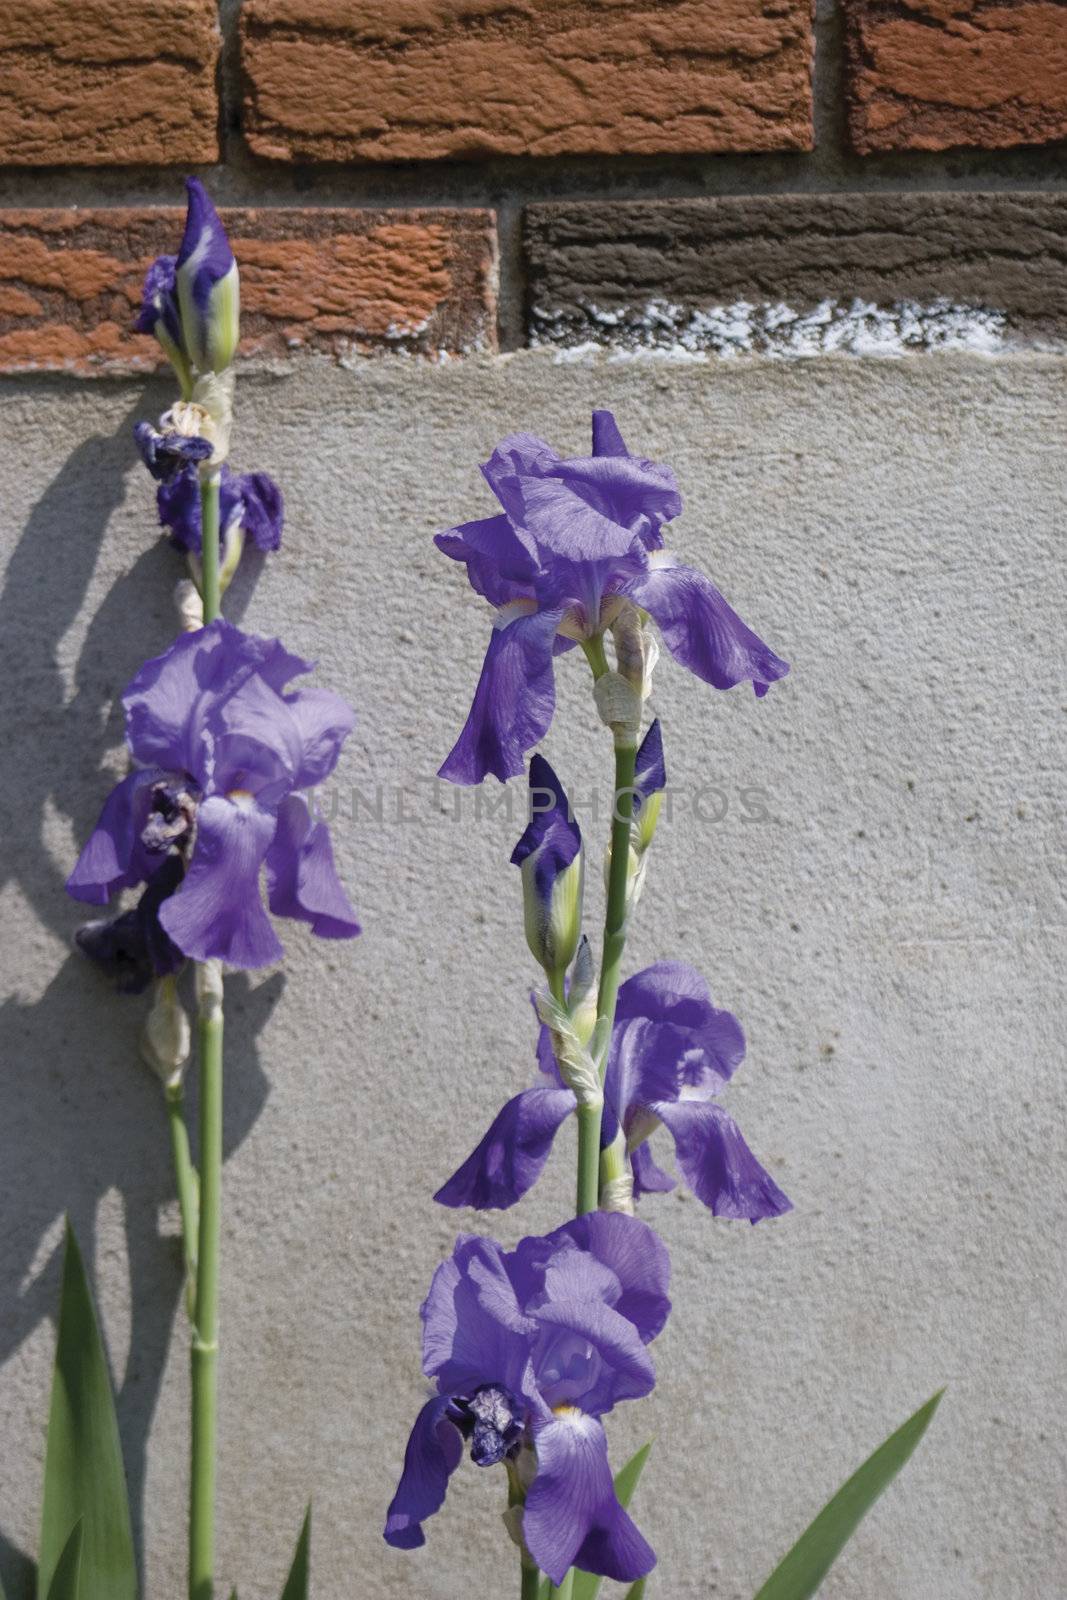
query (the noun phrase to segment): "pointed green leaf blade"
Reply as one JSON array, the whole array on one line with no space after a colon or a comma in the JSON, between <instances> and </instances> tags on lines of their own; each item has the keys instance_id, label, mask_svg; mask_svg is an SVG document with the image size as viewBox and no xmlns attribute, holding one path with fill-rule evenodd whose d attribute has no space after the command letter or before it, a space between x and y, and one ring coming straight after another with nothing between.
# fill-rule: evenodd
<instances>
[{"instance_id":1,"label":"pointed green leaf blade","mask_svg":"<svg viewBox=\"0 0 1067 1600\"><path fill-rule=\"evenodd\" d=\"M634 1583L628 1591L625 1600L643 1600L646 1594L647 1584L647 1578L641 1578Z\"/></svg>"},{"instance_id":2,"label":"pointed green leaf blade","mask_svg":"<svg viewBox=\"0 0 1067 1600\"><path fill-rule=\"evenodd\" d=\"M136 1600L137 1580L126 1484L108 1366L78 1246L68 1222L54 1374L46 1450L41 1538L38 1571L38 1597L50 1596L52 1580L67 1549L75 1523L81 1522L79 1600Z\"/></svg>"},{"instance_id":3,"label":"pointed green leaf blade","mask_svg":"<svg viewBox=\"0 0 1067 1600\"><path fill-rule=\"evenodd\" d=\"M311 1523L311 1506L309 1505L306 1513L289 1576L280 1600L308 1600L309 1592L309 1566Z\"/></svg>"},{"instance_id":4,"label":"pointed green leaf blade","mask_svg":"<svg viewBox=\"0 0 1067 1600\"><path fill-rule=\"evenodd\" d=\"M73 1529L58 1560L48 1591L48 1600L79 1600L83 1524L80 1519Z\"/></svg>"},{"instance_id":5,"label":"pointed green leaf blade","mask_svg":"<svg viewBox=\"0 0 1067 1600\"><path fill-rule=\"evenodd\" d=\"M869 1509L909 1459L925 1432L944 1394L940 1390L877 1449L822 1510L758 1592L754 1600L809 1600Z\"/></svg>"},{"instance_id":6,"label":"pointed green leaf blade","mask_svg":"<svg viewBox=\"0 0 1067 1600\"><path fill-rule=\"evenodd\" d=\"M628 1508L652 1447L650 1440L637 1451L616 1475L614 1480L616 1495L622 1507ZM573 1600L597 1600L603 1580L595 1575L580 1571L575 1573L573 1593Z\"/></svg>"}]
</instances>

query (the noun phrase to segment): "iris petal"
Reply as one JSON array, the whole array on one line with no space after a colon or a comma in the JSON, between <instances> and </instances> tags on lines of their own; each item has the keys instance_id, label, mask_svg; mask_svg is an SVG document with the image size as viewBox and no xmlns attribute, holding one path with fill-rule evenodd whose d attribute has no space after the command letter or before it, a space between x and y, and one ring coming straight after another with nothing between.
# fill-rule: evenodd
<instances>
[{"instance_id":1,"label":"iris petal","mask_svg":"<svg viewBox=\"0 0 1067 1600\"><path fill-rule=\"evenodd\" d=\"M447 1415L452 1397L443 1395L428 1401L420 1411L409 1438L402 1475L387 1514L384 1537L391 1546L403 1549L419 1548L426 1542L421 1523L439 1510L446 1496L449 1479L462 1458L463 1441L460 1431Z\"/></svg>"},{"instance_id":2,"label":"iris petal","mask_svg":"<svg viewBox=\"0 0 1067 1600\"><path fill-rule=\"evenodd\" d=\"M189 957L196 960L221 959L236 967L253 969L280 959L283 951L264 908L259 891L259 871L275 830L275 818L251 801L239 804L216 795L204 800L198 808L196 844L182 887L160 908L160 923L177 946Z\"/></svg>"},{"instance_id":3,"label":"iris petal","mask_svg":"<svg viewBox=\"0 0 1067 1600\"><path fill-rule=\"evenodd\" d=\"M629 1583L653 1570L656 1555L617 1500L608 1459L606 1438L598 1420L574 1410L543 1426L536 1434L537 1472L527 1497L523 1521L524 1538L537 1565L559 1586L571 1566Z\"/></svg>"},{"instance_id":4,"label":"iris petal","mask_svg":"<svg viewBox=\"0 0 1067 1600\"><path fill-rule=\"evenodd\" d=\"M517 1095L502 1108L473 1152L433 1197L438 1203L451 1207L473 1206L478 1209L503 1209L514 1205L534 1184L545 1166L557 1130L576 1107L576 1096L567 1088L533 1088Z\"/></svg>"}]
</instances>

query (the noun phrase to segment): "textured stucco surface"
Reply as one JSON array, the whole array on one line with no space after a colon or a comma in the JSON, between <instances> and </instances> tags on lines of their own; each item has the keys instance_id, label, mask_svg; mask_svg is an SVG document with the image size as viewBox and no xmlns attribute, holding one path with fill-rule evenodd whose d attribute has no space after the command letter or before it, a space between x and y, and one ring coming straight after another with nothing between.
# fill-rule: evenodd
<instances>
[{"instance_id":1,"label":"textured stucco surface","mask_svg":"<svg viewBox=\"0 0 1067 1600\"><path fill-rule=\"evenodd\" d=\"M421 1390L417 1308L432 1269L467 1216L435 1210L429 1197L504 1096L527 1081L532 1040L516 872L505 864L517 826L422 789L462 721L488 631L481 605L429 543L436 526L490 509L475 462L513 425L583 450L590 404L613 405L632 443L675 464L688 502L675 538L794 666L762 704L740 691L722 697L664 663L656 693L680 805L661 833L630 949L630 968L667 954L692 959L746 1026L750 1051L729 1105L797 1206L789 1218L754 1228L715 1222L682 1193L648 1207L673 1252L676 1313L657 1347L658 1391L611 1421L615 1457L655 1435L639 1516L660 1552L663 1600L744 1600L837 1481L911 1408L944 1382L950 1391L928 1442L824 1587L839 1600L1049 1600L1063 1585L1064 1163L1062 812L1063 363L1054 358L925 357L899 362L555 364L543 354L433 366L395 360L244 382L235 463L274 471L289 497L288 545L230 611L321 660L321 680L350 694L361 716L338 782L385 789L387 817L335 824L336 848L367 929L355 946L320 945L290 930L285 971L229 981L221 1570L247 1600L276 1595L308 1493L315 1494L315 1591L320 1600L513 1593L495 1478L466 1466L422 1554L387 1551L378 1532ZM131 421L164 405L166 387L40 381L0 388L4 765L0 1155L4 1199L0 1299L0 1572L10 1600L27 1593L20 1553L34 1548L62 1210L69 1208L97 1276L153 1600L181 1593L187 1367L165 1131L157 1088L133 1061L139 1003L114 1001L69 945L79 914L61 881L98 808L118 753L113 695L169 634L173 556L153 539L151 489L128 439ZM579 797L607 780L609 758L574 658L565 659L550 755ZM571 1144L563 1138L544 1182L521 1209L488 1220L505 1241L562 1221L571 1200ZM706 783L726 794L726 819L701 824L683 797ZM765 789L769 821L743 822L740 790Z\"/></svg>"}]
</instances>

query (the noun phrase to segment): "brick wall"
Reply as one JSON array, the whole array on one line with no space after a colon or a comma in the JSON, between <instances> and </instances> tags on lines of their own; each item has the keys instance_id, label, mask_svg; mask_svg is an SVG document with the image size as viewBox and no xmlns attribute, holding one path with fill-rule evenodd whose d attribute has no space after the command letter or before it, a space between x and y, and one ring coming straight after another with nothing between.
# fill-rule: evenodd
<instances>
[{"instance_id":1,"label":"brick wall","mask_svg":"<svg viewBox=\"0 0 1067 1600\"><path fill-rule=\"evenodd\" d=\"M182 172L198 171L222 205L243 270L246 358L279 365L316 351L340 358L392 349L434 356L532 344L720 354L1057 342L1067 315L1067 0L827 0L813 16L808 0L272 0L145 0L132 10L115 0L78 0L78 28L70 29L68 0L38 0L0 13L0 371L141 372L157 361L153 343L129 332L144 266L175 233Z\"/></svg>"}]
</instances>

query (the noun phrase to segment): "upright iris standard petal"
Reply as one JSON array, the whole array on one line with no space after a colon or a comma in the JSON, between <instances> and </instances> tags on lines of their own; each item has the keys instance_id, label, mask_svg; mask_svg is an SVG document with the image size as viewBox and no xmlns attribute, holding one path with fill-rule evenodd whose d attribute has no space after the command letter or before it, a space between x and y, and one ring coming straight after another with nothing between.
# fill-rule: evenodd
<instances>
[{"instance_id":1,"label":"upright iris standard petal","mask_svg":"<svg viewBox=\"0 0 1067 1600\"><path fill-rule=\"evenodd\" d=\"M793 1205L754 1156L733 1119L715 1101L673 1100L654 1102L650 1107L674 1137L678 1164L690 1188L714 1215L754 1222L787 1213Z\"/></svg>"},{"instance_id":2,"label":"upright iris standard petal","mask_svg":"<svg viewBox=\"0 0 1067 1600\"><path fill-rule=\"evenodd\" d=\"M577 1105L573 1091L565 1088L540 1087L522 1092L504 1105L477 1147L433 1197L438 1203L451 1207L471 1206L480 1209L504 1209L516 1203L534 1184L545 1166L556 1132Z\"/></svg>"},{"instance_id":3,"label":"upright iris standard petal","mask_svg":"<svg viewBox=\"0 0 1067 1600\"><path fill-rule=\"evenodd\" d=\"M537 561L529 540L524 538L505 515L460 524L435 536L434 543L449 557L465 564L471 588L499 609L520 600L532 599L534 582L538 571Z\"/></svg>"},{"instance_id":4,"label":"upright iris standard petal","mask_svg":"<svg viewBox=\"0 0 1067 1600\"><path fill-rule=\"evenodd\" d=\"M259 873L275 830L275 819L249 797L236 800L213 795L202 802L198 810L196 848L181 888L165 903L159 919L168 936L190 957L199 961L220 958L237 967L254 968L278 960L284 953L264 908L259 889Z\"/></svg>"},{"instance_id":5,"label":"upright iris standard petal","mask_svg":"<svg viewBox=\"0 0 1067 1600\"><path fill-rule=\"evenodd\" d=\"M239 291L238 270L227 235L201 181L193 177L186 181L188 204L185 230L176 262L175 282L183 346L193 366L202 373L220 373L230 366L236 353L239 334Z\"/></svg>"},{"instance_id":6,"label":"upright iris standard petal","mask_svg":"<svg viewBox=\"0 0 1067 1600\"><path fill-rule=\"evenodd\" d=\"M689 567L664 561L620 586L620 591L650 614L659 627L670 653L694 674L719 689L728 689L748 679L759 697L766 693L768 686L788 673L788 666L736 614L712 583L702 574Z\"/></svg>"},{"instance_id":7,"label":"upright iris standard petal","mask_svg":"<svg viewBox=\"0 0 1067 1600\"><path fill-rule=\"evenodd\" d=\"M537 753L531 760L529 774L530 820L511 857L512 864L519 865L522 871L526 938L532 954L549 975L562 975L573 959L581 932L583 869L581 833L559 779L548 762Z\"/></svg>"},{"instance_id":8,"label":"upright iris standard petal","mask_svg":"<svg viewBox=\"0 0 1067 1600\"><path fill-rule=\"evenodd\" d=\"M489 773L504 782L524 770L526 752L539 742L550 724L555 704L553 672L553 640L563 612L550 610L531 614L501 615L495 624L468 719L456 744L440 769L440 776L462 785L478 784Z\"/></svg>"},{"instance_id":9,"label":"upright iris standard petal","mask_svg":"<svg viewBox=\"0 0 1067 1600\"><path fill-rule=\"evenodd\" d=\"M329 938L350 938L360 933L360 925L336 874L329 832L324 821L313 819L303 796L292 794L283 800L278 810L276 830L266 855L269 907L274 914L308 922L314 935Z\"/></svg>"},{"instance_id":10,"label":"upright iris standard petal","mask_svg":"<svg viewBox=\"0 0 1067 1600\"><path fill-rule=\"evenodd\" d=\"M402 1476L388 1510L384 1538L395 1548L410 1549L421 1547L426 1541L421 1524L437 1511L444 1502L450 1477L462 1459L463 1443L461 1432L449 1415L452 1408L451 1397L437 1396L425 1404L417 1417L408 1442Z\"/></svg>"},{"instance_id":11,"label":"upright iris standard petal","mask_svg":"<svg viewBox=\"0 0 1067 1600\"><path fill-rule=\"evenodd\" d=\"M536 1432L537 1473L527 1496L523 1520L524 1539L537 1565L559 1586L572 1566L623 1582L633 1582L654 1568L656 1556L616 1497L603 1428L596 1419L570 1407Z\"/></svg>"}]
</instances>

